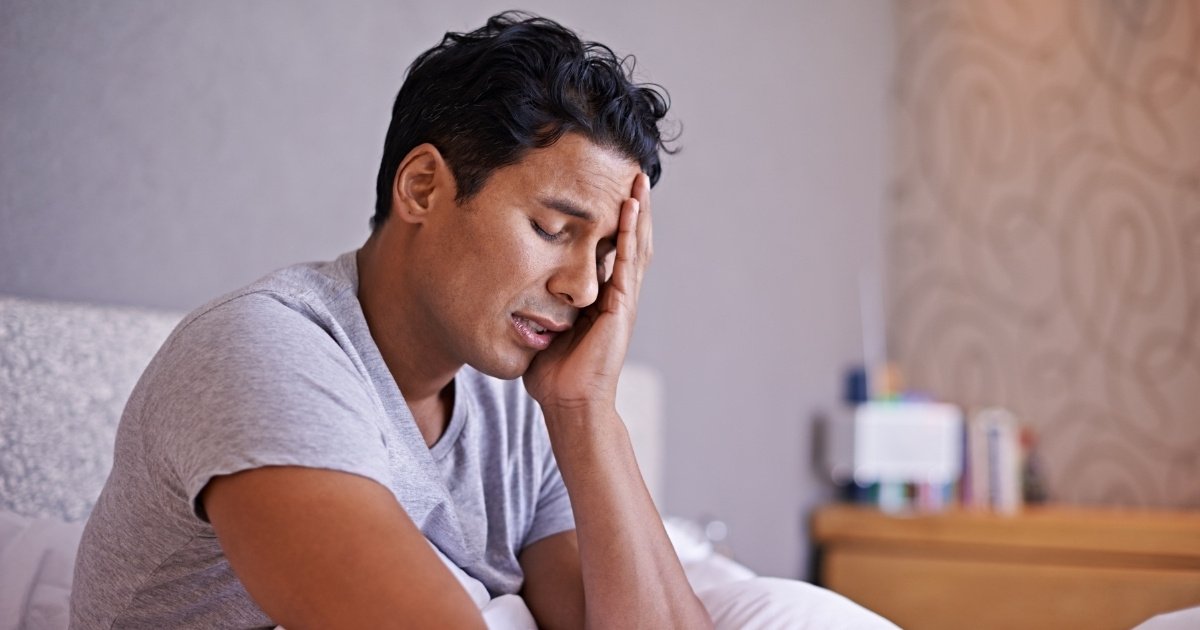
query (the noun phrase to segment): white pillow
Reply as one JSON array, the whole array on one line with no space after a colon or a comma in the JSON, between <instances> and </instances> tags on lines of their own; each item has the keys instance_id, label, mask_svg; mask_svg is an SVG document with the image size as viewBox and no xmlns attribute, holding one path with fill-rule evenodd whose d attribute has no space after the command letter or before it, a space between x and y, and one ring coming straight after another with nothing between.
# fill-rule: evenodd
<instances>
[{"instance_id":1,"label":"white pillow","mask_svg":"<svg viewBox=\"0 0 1200 630\"><path fill-rule=\"evenodd\" d=\"M0 512L0 590L0 630L66 630L69 620L69 600L76 554L83 529L83 523L68 523L53 519L32 519L9 512Z\"/></svg>"}]
</instances>

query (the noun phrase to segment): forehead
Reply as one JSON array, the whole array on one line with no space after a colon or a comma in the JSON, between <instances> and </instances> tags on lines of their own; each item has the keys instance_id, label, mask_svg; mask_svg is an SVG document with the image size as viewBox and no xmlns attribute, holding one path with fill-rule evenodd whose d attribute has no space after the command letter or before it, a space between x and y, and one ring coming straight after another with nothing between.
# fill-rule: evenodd
<instances>
[{"instance_id":1,"label":"forehead","mask_svg":"<svg viewBox=\"0 0 1200 630\"><path fill-rule=\"evenodd\" d=\"M637 163L615 151L596 144L578 134L568 133L549 147L531 150L516 164L496 171L485 188L494 183L499 192L545 201L551 200L568 202L593 215L600 222L615 226L622 202L630 196L634 180L640 169Z\"/></svg>"}]
</instances>

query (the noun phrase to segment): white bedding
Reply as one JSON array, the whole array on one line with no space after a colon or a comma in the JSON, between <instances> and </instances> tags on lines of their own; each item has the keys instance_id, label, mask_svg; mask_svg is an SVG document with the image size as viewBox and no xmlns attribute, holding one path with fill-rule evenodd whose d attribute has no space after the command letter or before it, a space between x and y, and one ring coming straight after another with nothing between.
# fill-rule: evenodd
<instances>
[{"instance_id":1,"label":"white bedding","mask_svg":"<svg viewBox=\"0 0 1200 630\"><path fill-rule=\"evenodd\" d=\"M83 523L66 523L53 519L29 519L6 512L0 512L0 630L58 630L67 628L69 617L69 596L76 550L82 533Z\"/></svg>"}]
</instances>

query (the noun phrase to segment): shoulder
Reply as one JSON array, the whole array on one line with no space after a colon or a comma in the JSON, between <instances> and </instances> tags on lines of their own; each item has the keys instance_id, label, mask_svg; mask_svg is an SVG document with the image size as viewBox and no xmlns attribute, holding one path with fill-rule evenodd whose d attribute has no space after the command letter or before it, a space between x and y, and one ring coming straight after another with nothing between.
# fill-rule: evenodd
<instances>
[{"instance_id":1,"label":"shoulder","mask_svg":"<svg viewBox=\"0 0 1200 630\"><path fill-rule=\"evenodd\" d=\"M144 394L158 403L183 399L193 405L197 398L227 398L253 394L256 399L269 396L278 400L299 400L333 393L363 399L370 387L370 378L359 360L357 350L341 329L337 308L348 299L342 293L349 291L352 299L353 287L341 286L318 266L302 265L280 270L244 288L211 301L184 318L168 338L143 376Z\"/></svg>"},{"instance_id":2,"label":"shoulder","mask_svg":"<svg viewBox=\"0 0 1200 630\"><path fill-rule=\"evenodd\" d=\"M206 304L183 320L145 371L128 413L143 447L166 458L194 495L212 475L263 465L298 465L351 471L384 482L386 465L374 460L370 466L352 460L368 458L364 453L382 451L382 429L386 415L356 349L341 329L331 288L305 278L310 272L291 268Z\"/></svg>"},{"instance_id":3,"label":"shoulder","mask_svg":"<svg viewBox=\"0 0 1200 630\"><path fill-rule=\"evenodd\" d=\"M288 350L311 352L331 342L332 329L337 327L336 311L348 298L353 299L353 287L323 272L321 265L306 264L281 269L243 288L215 299L195 310L182 321L164 344L163 351L168 354L187 354L194 359L196 353L207 355L242 354L248 352L263 359L285 357Z\"/></svg>"},{"instance_id":4,"label":"shoulder","mask_svg":"<svg viewBox=\"0 0 1200 630\"><path fill-rule=\"evenodd\" d=\"M184 319L178 330L209 327L220 325L235 329L263 323L272 323L280 325L301 324L305 321L318 324L329 318L338 305L353 297L353 286L325 272L323 264L303 264L280 269L247 286L217 298L195 310Z\"/></svg>"}]
</instances>

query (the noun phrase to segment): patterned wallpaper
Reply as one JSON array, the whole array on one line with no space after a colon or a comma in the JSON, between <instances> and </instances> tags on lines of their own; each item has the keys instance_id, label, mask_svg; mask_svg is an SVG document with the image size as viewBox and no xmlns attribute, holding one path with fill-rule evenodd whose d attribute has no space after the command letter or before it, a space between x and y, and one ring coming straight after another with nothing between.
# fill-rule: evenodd
<instances>
[{"instance_id":1,"label":"patterned wallpaper","mask_svg":"<svg viewBox=\"0 0 1200 630\"><path fill-rule=\"evenodd\" d=\"M1200 507L1200 0L1009 0L949 1L916 0L897 4L898 49L896 86L897 176L888 231L889 350L903 368L908 385L973 408L994 403L1008 407L1037 430L1050 498L1064 502Z\"/></svg>"}]
</instances>

